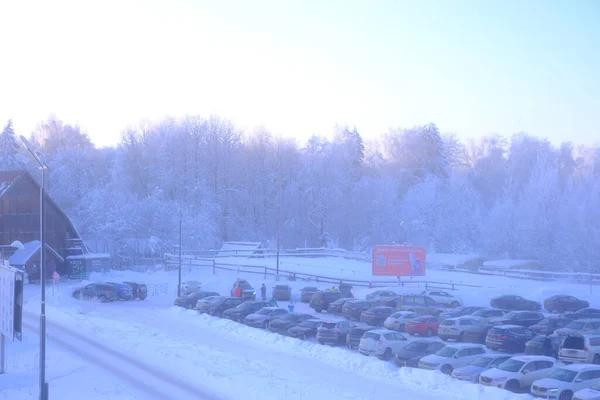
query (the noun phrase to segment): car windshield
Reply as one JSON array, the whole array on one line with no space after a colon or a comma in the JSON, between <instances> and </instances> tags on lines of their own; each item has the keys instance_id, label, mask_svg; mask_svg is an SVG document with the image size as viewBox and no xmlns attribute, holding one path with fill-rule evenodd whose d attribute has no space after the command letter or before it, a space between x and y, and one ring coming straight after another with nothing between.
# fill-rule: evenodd
<instances>
[{"instance_id":1,"label":"car windshield","mask_svg":"<svg viewBox=\"0 0 600 400\"><path fill-rule=\"evenodd\" d=\"M572 329L579 330L584 328L585 324L584 322L577 321L573 321L566 325L566 328Z\"/></svg>"},{"instance_id":2,"label":"car windshield","mask_svg":"<svg viewBox=\"0 0 600 400\"><path fill-rule=\"evenodd\" d=\"M489 357L478 357L471 362L470 365L478 367L486 367L490 364L491 360Z\"/></svg>"},{"instance_id":3,"label":"car windshield","mask_svg":"<svg viewBox=\"0 0 600 400\"><path fill-rule=\"evenodd\" d=\"M563 368L559 368L555 370L550 374L549 378L552 379L558 380L564 382L573 382L578 373L574 371L567 369Z\"/></svg>"},{"instance_id":4,"label":"car windshield","mask_svg":"<svg viewBox=\"0 0 600 400\"><path fill-rule=\"evenodd\" d=\"M515 312L508 312L504 317L504 319L511 320L516 320L520 314L521 313Z\"/></svg>"},{"instance_id":5,"label":"car windshield","mask_svg":"<svg viewBox=\"0 0 600 400\"><path fill-rule=\"evenodd\" d=\"M445 320L439 325L446 326L454 326L456 322L455 320Z\"/></svg>"},{"instance_id":6,"label":"car windshield","mask_svg":"<svg viewBox=\"0 0 600 400\"><path fill-rule=\"evenodd\" d=\"M257 314L264 315L271 315L271 313L275 310L269 309L262 309L258 311Z\"/></svg>"},{"instance_id":7,"label":"car windshield","mask_svg":"<svg viewBox=\"0 0 600 400\"><path fill-rule=\"evenodd\" d=\"M441 349L437 352L435 354L441 357L445 357L449 358L454 356L458 351L458 349L451 347L445 346L447 347L445 347Z\"/></svg>"},{"instance_id":8,"label":"car windshield","mask_svg":"<svg viewBox=\"0 0 600 400\"><path fill-rule=\"evenodd\" d=\"M512 359L509 359L497 367L498 369L509 372L518 372L522 368L525 363L525 362Z\"/></svg>"},{"instance_id":9,"label":"car windshield","mask_svg":"<svg viewBox=\"0 0 600 400\"><path fill-rule=\"evenodd\" d=\"M313 328L314 328L322 324L321 321L314 321L306 320L299 324L300 327Z\"/></svg>"},{"instance_id":10,"label":"car windshield","mask_svg":"<svg viewBox=\"0 0 600 400\"><path fill-rule=\"evenodd\" d=\"M370 332L366 332L363 336L363 338L367 339L371 339L378 340L380 339L380 335L377 333Z\"/></svg>"},{"instance_id":11,"label":"car windshield","mask_svg":"<svg viewBox=\"0 0 600 400\"><path fill-rule=\"evenodd\" d=\"M240 304L235 308L242 309L252 308L255 304L256 303L249 302L245 302Z\"/></svg>"},{"instance_id":12,"label":"car windshield","mask_svg":"<svg viewBox=\"0 0 600 400\"><path fill-rule=\"evenodd\" d=\"M425 351L430 344L431 343L425 342L414 341L410 343L405 347L405 350L418 352L421 351Z\"/></svg>"}]
</instances>

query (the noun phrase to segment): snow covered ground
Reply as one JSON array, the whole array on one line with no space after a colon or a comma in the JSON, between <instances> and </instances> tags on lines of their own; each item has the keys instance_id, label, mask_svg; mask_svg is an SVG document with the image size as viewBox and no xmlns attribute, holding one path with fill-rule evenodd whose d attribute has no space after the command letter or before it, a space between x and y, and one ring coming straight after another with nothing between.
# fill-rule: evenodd
<instances>
[{"instance_id":1,"label":"snow covered ground","mask_svg":"<svg viewBox=\"0 0 600 400\"><path fill-rule=\"evenodd\" d=\"M62 283L59 291L48 297L49 336L48 341L48 375L51 398L62 399L151 399L153 382L158 392L167 387L172 399L198 398L181 386L189 386L205 397L223 399L322 399L381 399L385 398L430 399L529 399L530 395L517 395L497 389L456 381L437 372L397 368L394 364L363 356L355 352L286 337L173 307L177 278L177 271L144 273L122 272L93 276L94 280L136 280L154 284L169 283L168 293L150 297L144 301L118 302L105 304L71 298L69 283ZM37 337L35 316L39 309L39 285L27 285L26 290L27 329L22 342L8 342L8 375L0 376L0 399L34 399L37 395ZM517 293L540 301L554 293L566 292L587 298L597 305L596 294L584 296L588 288L582 285L532 282L515 279L430 270L426 279L431 281L456 282L488 286L488 288L462 288L456 291L466 304L487 305L491 297L505 293ZM190 272L185 271L184 279L199 279L204 288L226 294L237 275L234 271L219 271L213 276L211 267ZM298 263L317 271L322 263L370 279L370 269L354 261L335 259L300 259ZM260 275L243 274L257 289L263 281L270 289L276 282ZM117 359L104 351L105 346L135 361L143 367ZM144 386L119 371L128 367L132 375L143 375L148 385ZM289 282L297 296L303 286L315 283ZM313 313L305 304L298 303L295 311ZM355 295L362 296L372 289L355 288ZM322 313L323 319L339 319ZM113 363L107 368L101 362ZM73 346L64 346L60 339ZM330 285L318 284L323 289Z\"/></svg>"}]
</instances>

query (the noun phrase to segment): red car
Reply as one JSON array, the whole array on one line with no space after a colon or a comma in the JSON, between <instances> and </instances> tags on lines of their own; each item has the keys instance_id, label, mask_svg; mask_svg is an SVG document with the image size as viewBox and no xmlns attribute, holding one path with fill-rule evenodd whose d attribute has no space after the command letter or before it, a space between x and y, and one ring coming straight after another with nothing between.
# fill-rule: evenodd
<instances>
[{"instance_id":1,"label":"red car","mask_svg":"<svg viewBox=\"0 0 600 400\"><path fill-rule=\"evenodd\" d=\"M437 335L439 325L443 319L435 316L423 316L415 319L407 321L405 325L405 331L410 334L413 335L417 334L423 336L432 336Z\"/></svg>"}]
</instances>

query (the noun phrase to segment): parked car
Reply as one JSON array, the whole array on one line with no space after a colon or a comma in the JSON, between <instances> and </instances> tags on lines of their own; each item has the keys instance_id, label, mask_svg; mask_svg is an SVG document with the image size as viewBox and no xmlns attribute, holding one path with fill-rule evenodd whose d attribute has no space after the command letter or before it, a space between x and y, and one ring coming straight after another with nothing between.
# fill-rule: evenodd
<instances>
[{"instance_id":1,"label":"parked car","mask_svg":"<svg viewBox=\"0 0 600 400\"><path fill-rule=\"evenodd\" d=\"M223 312L223 318L233 320L238 322L242 322L249 315L256 312L261 309L269 306L269 302L249 300L243 302L237 306L233 308L228 309Z\"/></svg>"},{"instance_id":2,"label":"parked car","mask_svg":"<svg viewBox=\"0 0 600 400\"><path fill-rule=\"evenodd\" d=\"M131 300L134 298L133 295L133 291L132 287L127 284L112 282L106 282L106 284L112 285L116 290L118 295L118 299L121 300Z\"/></svg>"},{"instance_id":3,"label":"parked car","mask_svg":"<svg viewBox=\"0 0 600 400\"><path fill-rule=\"evenodd\" d=\"M524 351L525 355L546 355L543 343L546 339L547 335L538 335L533 338L525 343L525 349ZM558 353L561 345L565 337L554 335L549 335L548 338L550 341L552 352L551 356L558 359Z\"/></svg>"},{"instance_id":4,"label":"parked car","mask_svg":"<svg viewBox=\"0 0 600 400\"><path fill-rule=\"evenodd\" d=\"M552 312L556 312L561 313L578 311L584 308L589 308L589 301L581 300L573 296L567 295L555 295L548 298L544 301L544 307L547 311Z\"/></svg>"},{"instance_id":5,"label":"parked car","mask_svg":"<svg viewBox=\"0 0 600 400\"><path fill-rule=\"evenodd\" d=\"M530 326L530 329L537 333L542 334L552 334L556 330L564 327L568 325L572 320L563 316L550 316L545 318L537 324Z\"/></svg>"},{"instance_id":6,"label":"parked car","mask_svg":"<svg viewBox=\"0 0 600 400\"><path fill-rule=\"evenodd\" d=\"M144 300L147 298L148 294L148 289L146 284L128 281L129 282L123 282L123 283L128 285L132 288L133 296L134 299Z\"/></svg>"},{"instance_id":7,"label":"parked car","mask_svg":"<svg viewBox=\"0 0 600 400\"><path fill-rule=\"evenodd\" d=\"M349 332L346 338L346 344L347 348L352 350L356 348L360 345L360 341L362 338L365 332L371 331L377 329L374 327L359 326L355 326L350 328Z\"/></svg>"},{"instance_id":8,"label":"parked car","mask_svg":"<svg viewBox=\"0 0 600 400\"><path fill-rule=\"evenodd\" d=\"M508 355L494 354L487 353L489 354L484 354L474 359L466 366L454 369L451 375L453 378L474 383L478 383L480 374L485 371L498 366L505 361L512 357Z\"/></svg>"},{"instance_id":9,"label":"parked car","mask_svg":"<svg viewBox=\"0 0 600 400\"><path fill-rule=\"evenodd\" d=\"M407 311L412 311L420 314L429 315L439 315L445 311L448 308L446 304L440 303L431 297L424 295L404 295L399 297L397 304L397 308Z\"/></svg>"},{"instance_id":10,"label":"parked car","mask_svg":"<svg viewBox=\"0 0 600 400\"><path fill-rule=\"evenodd\" d=\"M480 318L482 322L486 323L491 321L492 319L497 318L501 318L506 314L503 310L492 308L483 308L481 309L476 311L470 314L471 316Z\"/></svg>"},{"instance_id":11,"label":"parked car","mask_svg":"<svg viewBox=\"0 0 600 400\"><path fill-rule=\"evenodd\" d=\"M431 337L432 336L437 335L439 326L442 320L436 316L422 316L410 321L407 321L405 325L405 330L408 334L413 335L417 334L421 336Z\"/></svg>"},{"instance_id":12,"label":"parked car","mask_svg":"<svg viewBox=\"0 0 600 400\"><path fill-rule=\"evenodd\" d=\"M537 336L536 333L524 327L516 325L499 325L491 328L488 333L486 339L486 347L494 350L510 352L511 353L522 353L525 348L525 343Z\"/></svg>"},{"instance_id":13,"label":"parked car","mask_svg":"<svg viewBox=\"0 0 600 400\"><path fill-rule=\"evenodd\" d=\"M268 330L272 332L282 334L286 334L288 330L292 327L297 325L306 320L314 319L314 316L308 314L294 313L287 313L276 318L270 321L267 326Z\"/></svg>"},{"instance_id":14,"label":"parked car","mask_svg":"<svg viewBox=\"0 0 600 400\"><path fill-rule=\"evenodd\" d=\"M116 301L120 298L115 287L111 285L104 283L92 283L83 287L75 289L71 295L77 299L89 300L90 299L96 299L102 302Z\"/></svg>"},{"instance_id":15,"label":"parked car","mask_svg":"<svg viewBox=\"0 0 600 400\"><path fill-rule=\"evenodd\" d=\"M397 353L395 357L395 362L398 367L408 367L417 368L420 360L423 357L435 353L445 346L444 343L436 340L428 339L416 339L408 344Z\"/></svg>"},{"instance_id":16,"label":"parked car","mask_svg":"<svg viewBox=\"0 0 600 400\"><path fill-rule=\"evenodd\" d=\"M237 279L234 283L231 289L231 296L236 298L235 294L237 287L240 286L242 290L242 294L241 298L244 300L256 300L256 293L253 287L249 283L249 282L244 279Z\"/></svg>"},{"instance_id":17,"label":"parked car","mask_svg":"<svg viewBox=\"0 0 600 400\"><path fill-rule=\"evenodd\" d=\"M346 302L342 308L342 315L346 318L352 320L359 320L363 311L367 311L369 309L377 306L377 304L373 302L361 300L354 300Z\"/></svg>"},{"instance_id":18,"label":"parked car","mask_svg":"<svg viewBox=\"0 0 600 400\"><path fill-rule=\"evenodd\" d=\"M376 329L365 332L360 341L359 348L359 353L370 356L375 356L384 360L389 360L403 348L405 347L409 340L401 333L385 329Z\"/></svg>"},{"instance_id":19,"label":"parked car","mask_svg":"<svg viewBox=\"0 0 600 400\"><path fill-rule=\"evenodd\" d=\"M181 295L186 295L201 290L201 285L199 281L196 281L192 280L190 281L185 281L181 283Z\"/></svg>"},{"instance_id":20,"label":"parked car","mask_svg":"<svg viewBox=\"0 0 600 400\"><path fill-rule=\"evenodd\" d=\"M514 295L504 295L491 299L490 304L492 307L506 310L523 311L541 311L541 304L535 301L526 299L520 296Z\"/></svg>"},{"instance_id":21,"label":"parked car","mask_svg":"<svg viewBox=\"0 0 600 400\"><path fill-rule=\"evenodd\" d=\"M287 335L293 337L301 339L307 339L312 337L316 337L317 330L319 326L324 322L319 319L308 319L295 326L290 327L287 332Z\"/></svg>"},{"instance_id":22,"label":"parked car","mask_svg":"<svg viewBox=\"0 0 600 400\"><path fill-rule=\"evenodd\" d=\"M584 308L579 310L575 312L571 312L563 314L564 317L570 318L574 320L576 319L595 318L600 318L600 309L595 308L591 308L587 307L589 308Z\"/></svg>"},{"instance_id":23,"label":"parked car","mask_svg":"<svg viewBox=\"0 0 600 400\"><path fill-rule=\"evenodd\" d=\"M329 305L333 302L341 298L346 297L342 293L338 292L324 291L320 291L312 295L310 302L310 308L312 308L319 313L328 309Z\"/></svg>"},{"instance_id":24,"label":"parked car","mask_svg":"<svg viewBox=\"0 0 600 400\"><path fill-rule=\"evenodd\" d=\"M384 321L392 314L397 310L391 307L380 306L378 307L374 307L362 312L360 316L360 321L372 326L383 326Z\"/></svg>"},{"instance_id":25,"label":"parked car","mask_svg":"<svg viewBox=\"0 0 600 400\"><path fill-rule=\"evenodd\" d=\"M318 292L318 288L316 287L305 287L301 289L300 301L303 303L309 303L313 295Z\"/></svg>"},{"instance_id":26,"label":"parked car","mask_svg":"<svg viewBox=\"0 0 600 400\"><path fill-rule=\"evenodd\" d=\"M438 302L446 305L453 308L458 307L463 305L462 299L448 292L444 291L426 291L424 294L432 298Z\"/></svg>"},{"instance_id":27,"label":"parked car","mask_svg":"<svg viewBox=\"0 0 600 400\"><path fill-rule=\"evenodd\" d=\"M588 333L592 333L596 331L600 328L600 319L580 319L578 320L574 320L568 323L565 327L555 330L554 334L561 336L565 336L569 334L577 333L581 333L585 334Z\"/></svg>"},{"instance_id":28,"label":"parked car","mask_svg":"<svg viewBox=\"0 0 600 400\"><path fill-rule=\"evenodd\" d=\"M198 300L196 304L195 309L199 311L199 310L203 309L206 305L206 303L209 303L223 296L207 296L209 297L202 298Z\"/></svg>"},{"instance_id":29,"label":"parked car","mask_svg":"<svg viewBox=\"0 0 600 400\"><path fill-rule=\"evenodd\" d=\"M591 387L600 381L600 366L587 364L572 364L574 365L562 366L557 368L552 371L548 377L534 381L531 387L531 394L535 397L540 397L549 399L566 400L571 400L575 392L579 390Z\"/></svg>"},{"instance_id":30,"label":"parked car","mask_svg":"<svg viewBox=\"0 0 600 400\"><path fill-rule=\"evenodd\" d=\"M459 341L464 341L464 337L467 332L472 332L481 333L489 331L489 325L483 322L479 318L471 316L464 316L456 318L445 319L440 323L438 331L437 330L440 339L445 340L451 339Z\"/></svg>"},{"instance_id":31,"label":"parked car","mask_svg":"<svg viewBox=\"0 0 600 400\"><path fill-rule=\"evenodd\" d=\"M479 327L472 329L468 329L463 332L462 342L466 342L484 344L485 346L487 335L492 326L483 322Z\"/></svg>"},{"instance_id":32,"label":"parked car","mask_svg":"<svg viewBox=\"0 0 600 400\"><path fill-rule=\"evenodd\" d=\"M443 319L451 318L455 318L468 315L471 315L480 310L484 309L484 307L474 306L461 306L445 311L440 315Z\"/></svg>"},{"instance_id":33,"label":"parked car","mask_svg":"<svg viewBox=\"0 0 600 400\"><path fill-rule=\"evenodd\" d=\"M316 340L321 344L334 344L343 345L347 343L347 336L350 330L354 325L347 321L339 321L337 322L324 322L318 327L316 335Z\"/></svg>"},{"instance_id":34,"label":"parked car","mask_svg":"<svg viewBox=\"0 0 600 400\"><path fill-rule=\"evenodd\" d=\"M407 311L397 311L385 319L384 323L384 327L391 330L400 331L404 331L406 322L414 319L420 316L419 314L413 312Z\"/></svg>"},{"instance_id":35,"label":"parked car","mask_svg":"<svg viewBox=\"0 0 600 400\"><path fill-rule=\"evenodd\" d=\"M198 301L207 297L212 296L219 296L219 294L215 292L205 292L199 291L201 292L195 292L176 298L174 302L175 306L191 309L195 308Z\"/></svg>"},{"instance_id":36,"label":"parked car","mask_svg":"<svg viewBox=\"0 0 600 400\"><path fill-rule=\"evenodd\" d=\"M540 322L545 318L544 315L538 312L522 311L513 311L508 313L502 317L498 318L493 318L489 320L490 324L495 325L517 325L527 327L538 324Z\"/></svg>"},{"instance_id":37,"label":"parked car","mask_svg":"<svg viewBox=\"0 0 600 400\"><path fill-rule=\"evenodd\" d=\"M274 319L279 317L289 312L287 310L275 307L264 307L256 312L248 315L244 320L245 324L249 326L267 328L269 322Z\"/></svg>"},{"instance_id":38,"label":"parked car","mask_svg":"<svg viewBox=\"0 0 600 400\"><path fill-rule=\"evenodd\" d=\"M327 310L328 314L341 314L342 312L343 305L347 302L353 300L352 298L340 298L330 304Z\"/></svg>"},{"instance_id":39,"label":"parked car","mask_svg":"<svg viewBox=\"0 0 600 400\"><path fill-rule=\"evenodd\" d=\"M291 286L278 284L274 286L272 292L272 296L275 300L284 301L290 301L292 296L292 290Z\"/></svg>"},{"instance_id":40,"label":"parked car","mask_svg":"<svg viewBox=\"0 0 600 400\"><path fill-rule=\"evenodd\" d=\"M395 292L387 289L383 290L377 290L368 294L367 293L366 300L371 301L377 303L381 303L382 301L389 300L393 300L397 299L399 295Z\"/></svg>"},{"instance_id":41,"label":"parked car","mask_svg":"<svg viewBox=\"0 0 600 400\"><path fill-rule=\"evenodd\" d=\"M588 388L577 390L573 395L572 400L600 400L600 383L597 383L592 386Z\"/></svg>"},{"instance_id":42,"label":"parked car","mask_svg":"<svg viewBox=\"0 0 600 400\"><path fill-rule=\"evenodd\" d=\"M600 364L600 334L572 334L565 337L559 349L558 359L566 363L587 363Z\"/></svg>"},{"instance_id":43,"label":"parked car","mask_svg":"<svg viewBox=\"0 0 600 400\"><path fill-rule=\"evenodd\" d=\"M454 369L465 366L478 357L487 353L487 349L483 345L467 343L456 343L454 344L448 344L435 353L422 358L419 363L419 368L431 370L439 370L446 375L450 375Z\"/></svg>"},{"instance_id":44,"label":"parked car","mask_svg":"<svg viewBox=\"0 0 600 400\"><path fill-rule=\"evenodd\" d=\"M542 356L515 356L504 362L497 367L481 373L479 383L483 385L502 388L515 393L529 390L534 381L549 376L556 366L556 360L550 357Z\"/></svg>"},{"instance_id":45,"label":"parked car","mask_svg":"<svg viewBox=\"0 0 600 400\"><path fill-rule=\"evenodd\" d=\"M218 317L222 317L224 312L229 309L236 307L244 301L238 297L225 297L223 296L214 298L212 301L205 303L200 303L202 307L196 309L201 313L205 313L214 316Z\"/></svg>"}]
</instances>

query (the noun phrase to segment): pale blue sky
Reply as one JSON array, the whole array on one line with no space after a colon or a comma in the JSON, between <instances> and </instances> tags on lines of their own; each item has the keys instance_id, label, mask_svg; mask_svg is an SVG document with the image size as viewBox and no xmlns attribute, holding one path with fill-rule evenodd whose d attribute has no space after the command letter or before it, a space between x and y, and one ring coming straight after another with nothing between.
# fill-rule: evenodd
<instances>
[{"instance_id":1,"label":"pale blue sky","mask_svg":"<svg viewBox=\"0 0 600 400\"><path fill-rule=\"evenodd\" d=\"M144 117L159 118L163 115L218 114L231 119L244 128L263 125L275 133L304 139L314 133L329 134L336 123L355 125L365 137L376 137L390 126L406 126L434 122L443 130L469 137L495 132L508 135L522 130L558 142L566 140L590 144L600 138L600 1L457 1L292 1L110 0L99 2L68 0L17 0L0 2L0 123L11 116L19 133L28 133L36 122L53 112L64 121L81 124L98 145L115 144L123 127Z\"/></svg>"}]
</instances>

